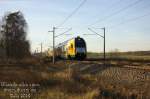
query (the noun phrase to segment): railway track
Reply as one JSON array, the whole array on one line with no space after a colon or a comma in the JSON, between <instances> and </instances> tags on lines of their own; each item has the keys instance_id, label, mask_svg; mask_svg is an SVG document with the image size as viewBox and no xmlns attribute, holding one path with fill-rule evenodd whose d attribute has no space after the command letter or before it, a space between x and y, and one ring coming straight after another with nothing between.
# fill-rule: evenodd
<instances>
[{"instance_id":1,"label":"railway track","mask_svg":"<svg viewBox=\"0 0 150 99\"><path fill-rule=\"evenodd\" d=\"M142 67L136 66L131 66L126 65L122 66L118 66L118 67L131 69L142 70L148 72L150 72L150 66L140 66Z\"/></svg>"},{"instance_id":2,"label":"railway track","mask_svg":"<svg viewBox=\"0 0 150 99\"><path fill-rule=\"evenodd\" d=\"M102 62L105 62L101 59L97 59L89 58L90 59L81 60L83 61L73 60L63 60L61 61L62 65L65 65L65 62L68 62L70 65L70 67L78 67L82 70L89 68L90 68L94 71L98 71L100 69L98 68L105 67L116 67L129 69L140 70L148 72L150 72L150 63L142 63L140 62L135 65L133 63L126 61L125 62L127 63L125 63L118 61L112 61L115 63L112 63L108 60L106 60L106 63L104 67L104 63ZM0 64L0 68L3 69L14 69L12 68L18 69L23 68L27 69L33 67L38 68L38 66L33 66L25 64Z\"/></svg>"},{"instance_id":3,"label":"railway track","mask_svg":"<svg viewBox=\"0 0 150 99\"><path fill-rule=\"evenodd\" d=\"M70 67L75 67L79 65L82 65L80 67L82 71L84 67L85 68L91 68L93 65L93 69L95 67L95 71L98 71L99 68L104 67L108 68L111 67L116 67L130 69L137 70L141 70L146 72L150 72L150 64L142 64L140 63L139 65L135 65L130 63L131 64L123 64L115 62L117 63L113 64L115 63L111 63L107 61L106 62L105 66L104 65L103 61L91 60L93 61L89 60L77 61L72 60L66 60L71 62L69 63L75 63L70 65L72 66ZM95 64L96 66L94 66Z\"/></svg>"}]
</instances>

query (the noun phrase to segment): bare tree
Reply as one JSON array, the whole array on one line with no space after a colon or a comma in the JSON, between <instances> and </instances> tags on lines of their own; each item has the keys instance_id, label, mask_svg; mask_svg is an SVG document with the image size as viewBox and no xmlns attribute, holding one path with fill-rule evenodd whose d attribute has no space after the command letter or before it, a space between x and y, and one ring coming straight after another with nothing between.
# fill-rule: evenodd
<instances>
[{"instance_id":1,"label":"bare tree","mask_svg":"<svg viewBox=\"0 0 150 99\"><path fill-rule=\"evenodd\" d=\"M3 37L5 50L6 50L6 54L7 58L23 58L27 56L28 55L30 55L30 45L28 40L26 40L27 30L27 24L25 19L24 18L23 14L19 11L18 12L8 13L4 16L2 20L1 33Z\"/></svg>"}]
</instances>

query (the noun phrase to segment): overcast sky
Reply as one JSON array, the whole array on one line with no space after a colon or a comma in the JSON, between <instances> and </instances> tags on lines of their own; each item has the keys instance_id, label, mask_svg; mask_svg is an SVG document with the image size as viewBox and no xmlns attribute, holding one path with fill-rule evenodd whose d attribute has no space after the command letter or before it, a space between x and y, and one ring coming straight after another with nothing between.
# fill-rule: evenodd
<instances>
[{"instance_id":1,"label":"overcast sky","mask_svg":"<svg viewBox=\"0 0 150 99\"><path fill-rule=\"evenodd\" d=\"M87 44L88 51L94 51L98 52L103 51L103 39L95 35L86 36L82 34L89 34L93 33L86 28L90 28L94 27L99 28L106 27L106 51L111 51L115 49L119 49L121 51L125 51L146 50L150 50L150 0L140 0L142 1L136 0L87 0L81 8L71 17L64 23L62 27L66 29L57 29L56 34L62 33L67 30L68 27L73 29L66 34L73 34L68 36L64 35L56 38L56 44L57 44L66 40L73 37L78 36L78 35L82 37L86 40ZM58 25L65 20L65 18L77 8L83 0L0 0L0 17L4 16L8 12L20 11L23 13L26 20L28 24L28 38L31 43L31 49L33 52L36 48L40 48L40 43L42 42L45 50L52 45L52 33L48 33L49 30L52 30L52 27ZM93 30L103 35L103 31L100 29L93 29Z\"/></svg>"}]
</instances>

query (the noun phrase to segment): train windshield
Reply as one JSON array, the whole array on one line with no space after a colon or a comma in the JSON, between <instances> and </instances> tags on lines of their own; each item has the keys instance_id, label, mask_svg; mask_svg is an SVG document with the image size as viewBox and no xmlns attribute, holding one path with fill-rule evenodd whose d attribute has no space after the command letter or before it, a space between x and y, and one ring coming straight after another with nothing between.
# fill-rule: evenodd
<instances>
[{"instance_id":1,"label":"train windshield","mask_svg":"<svg viewBox=\"0 0 150 99\"><path fill-rule=\"evenodd\" d=\"M79 48L83 47L82 48L86 46L85 43L85 41L84 40L80 38L76 38L75 43L76 47L81 47Z\"/></svg>"}]
</instances>

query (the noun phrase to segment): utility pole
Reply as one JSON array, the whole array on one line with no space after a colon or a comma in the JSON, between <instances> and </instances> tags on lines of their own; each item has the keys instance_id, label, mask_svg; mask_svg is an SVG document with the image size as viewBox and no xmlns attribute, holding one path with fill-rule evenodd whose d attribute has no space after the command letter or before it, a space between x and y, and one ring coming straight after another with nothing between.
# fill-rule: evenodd
<instances>
[{"instance_id":1,"label":"utility pole","mask_svg":"<svg viewBox=\"0 0 150 99\"><path fill-rule=\"evenodd\" d=\"M43 50L42 42L41 44L41 58L42 56L42 48Z\"/></svg>"},{"instance_id":2,"label":"utility pole","mask_svg":"<svg viewBox=\"0 0 150 99\"><path fill-rule=\"evenodd\" d=\"M53 27L53 64L55 64L55 29L57 28Z\"/></svg>"},{"instance_id":3,"label":"utility pole","mask_svg":"<svg viewBox=\"0 0 150 99\"><path fill-rule=\"evenodd\" d=\"M57 35L55 35L55 30L58 29L62 29L60 28L53 27L53 30L51 31L47 31L49 32L53 32L53 64L55 64L55 38L59 37L60 36L65 34L65 33L70 31L71 30L73 29L71 28L70 28L66 31Z\"/></svg>"},{"instance_id":4,"label":"utility pole","mask_svg":"<svg viewBox=\"0 0 150 99\"><path fill-rule=\"evenodd\" d=\"M53 34L53 64L55 64L55 32L56 26L55 28L54 26L52 31L48 31L48 32L52 32Z\"/></svg>"},{"instance_id":5,"label":"utility pole","mask_svg":"<svg viewBox=\"0 0 150 99\"><path fill-rule=\"evenodd\" d=\"M38 48L36 48L36 52L38 53Z\"/></svg>"},{"instance_id":6,"label":"utility pole","mask_svg":"<svg viewBox=\"0 0 150 99\"><path fill-rule=\"evenodd\" d=\"M97 35L103 38L104 40L104 48L103 52L104 50L103 54L104 64L105 67L106 56L105 45L106 47L105 36L105 27L103 28L95 28L98 29L103 29L104 34L102 35L101 35L98 33L94 31L90 28L87 29L94 33L95 34L83 34L86 35Z\"/></svg>"},{"instance_id":7,"label":"utility pole","mask_svg":"<svg viewBox=\"0 0 150 99\"><path fill-rule=\"evenodd\" d=\"M104 37L103 35L104 39L104 66L106 61L106 57L105 46L106 42L105 44L105 28L106 27L102 28L104 31Z\"/></svg>"}]
</instances>

